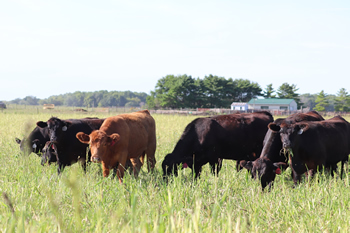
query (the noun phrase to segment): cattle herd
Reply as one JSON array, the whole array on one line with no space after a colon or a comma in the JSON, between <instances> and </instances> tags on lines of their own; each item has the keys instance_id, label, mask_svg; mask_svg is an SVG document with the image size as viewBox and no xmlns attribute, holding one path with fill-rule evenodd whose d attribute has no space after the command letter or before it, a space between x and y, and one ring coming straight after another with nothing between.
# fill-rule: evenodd
<instances>
[{"instance_id":1,"label":"cattle herd","mask_svg":"<svg viewBox=\"0 0 350 233\"><path fill-rule=\"evenodd\" d=\"M201 118L197 118L188 124L172 152L166 155L162 163L163 176L177 175L179 169L190 167L197 179L200 175L203 165L209 162L212 174L218 175L224 159L237 160L236 169L247 168L254 179L259 179L263 190L267 186L271 189L275 176L290 165L294 184L300 183L302 174L311 177L318 171L328 170L332 176L337 169L337 164L341 162L340 178L344 172L344 163L348 161L348 157L350 153L350 123L340 116L326 120L314 110L307 113L297 113L285 118L274 119L269 112L262 111L253 113L240 113ZM146 158L148 171L152 171L156 163L155 155L156 147L156 122L147 110L126 114L122 114L102 119L94 118L72 119L63 120L53 116L47 122L39 121L36 127L28 136L21 140L15 138L24 154L28 155L32 152L41 156L41 164L52 163L57 163L59 174L66 167L79 161L85 171L87 161L102 163L103 176L107 177L113 170L113 176L117 175L120 183L122 183L125 170L130 168L136 178Z\"/></svg>"}]
</instances>

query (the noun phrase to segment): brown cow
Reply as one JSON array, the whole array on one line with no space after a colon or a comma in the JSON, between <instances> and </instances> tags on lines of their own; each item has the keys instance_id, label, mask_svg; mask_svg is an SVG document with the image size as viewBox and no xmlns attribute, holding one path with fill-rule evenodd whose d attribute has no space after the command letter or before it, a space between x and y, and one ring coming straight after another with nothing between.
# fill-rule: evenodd
<instances>
[{"instance_id":1,"label":"brown cow","mask_svg":"<svg viewBox=\"0 0 350 233\"><path fill-rule=\"evenodd\" d=\"M121 184L123 178L127 160L130 159L133 165L134 175L137 176L138 172L142 165L141 161L147 153L148 170L153 170L156 162L155 156L156 146L156 138L155 121L147 109L142 111L114 116L107 118L101 126L99 130L95 130L89 135L82 132L77 133L76 137L83 143L90 144L91 154L91 161L96 162L102 162L103 176L106 177L110 174L110 169L117 168L117 175Z\"/></svg>"}]
</instances>

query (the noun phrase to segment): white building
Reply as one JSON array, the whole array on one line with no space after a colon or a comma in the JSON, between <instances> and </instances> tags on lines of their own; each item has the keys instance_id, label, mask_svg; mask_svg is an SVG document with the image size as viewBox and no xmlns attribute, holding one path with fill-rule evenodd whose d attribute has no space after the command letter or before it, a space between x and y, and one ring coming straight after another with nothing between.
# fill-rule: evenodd
<instances>
[{"instance_id":1,"label":"white building","mask_svg":"<svg viewBox=\"0 0 350 233\"><path fill-rule=\"evenodd\" d=\"M251 99L248 103L248 109L259 110L276 110L285 111L296 111L297 109L297 104L294 99L278 99L271 98L267 99Z\"/></svg>"},{"instance_id":2,"label":"white building","mask_svg":"<svg viewBox=\"0 0 350 233\"><path fill-rule=\"evenodd\" d=\"M233 102L231 105L231 110L245 111L248 110L248 103L237 102Z\"/></svg>"}]
</instances>

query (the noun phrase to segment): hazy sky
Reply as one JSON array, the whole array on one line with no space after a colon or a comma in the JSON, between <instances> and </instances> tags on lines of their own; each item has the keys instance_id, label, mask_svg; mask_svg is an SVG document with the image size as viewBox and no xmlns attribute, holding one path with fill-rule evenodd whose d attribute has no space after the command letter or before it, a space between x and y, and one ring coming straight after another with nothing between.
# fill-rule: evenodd
<instances>
[{"instance_id":1,"label":"hazy sky","mask_svg":"<svg viewBox=\"0 0 350 233\"><path fill-rule=\"evenodd\" d=\"M70 92L106 90L148 92L155 89L156 81L168 74L180 75L185 74L201 78L210 74L236 79L241 78L257 82L264 90L268 84L272 83L275 90L283 83L295 84L299 89L298 93L319 93L322 89L328 94L335 94L343 87L350 93L350 1L331 0L283 1L235 1L231 0L199 1L182 0L166 1L123 0L85 1L7 0L0 2L0 100L11 100L31 95L41 99Z\"/></svg>"}]
</instances>

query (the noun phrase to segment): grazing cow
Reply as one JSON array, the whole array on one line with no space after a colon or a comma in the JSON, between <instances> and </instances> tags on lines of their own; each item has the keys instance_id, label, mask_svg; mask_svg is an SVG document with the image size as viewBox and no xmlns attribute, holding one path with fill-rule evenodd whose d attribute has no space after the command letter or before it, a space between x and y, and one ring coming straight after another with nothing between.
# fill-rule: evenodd
<instances>
[{"instance_id":1,"label":"grazing cow","mask_svg":"<svg viewBox=\"0 0 350 233\"><path fill-rule=\"evenodd\" d=\"M107 118L101 126L99 130L95 130L89 134L82 132L75 135L83 144L90 144L91 154L91 161L96 162L102 162L103 176L106 177L110 174L110 169L117 168L116 172L120 183L122 183L127 160L130 159L133 166L135 176L137 176L138 172L142 165L143 158L147 153L148 170L152 169L153 170L155 166L156 136L155 122L148 110L145 110L127 114L123 114Z\"/></svg>"},{"instance_id":2,"label":"grazing cow","mask_svg":"<svg viewBox=\"0 0 350 233\"><path fill-rule=\"evenodd\" d=\"M293 173L293 179L295 186L301 179L301 175L307 171L308 171L312 178L316 171L321 170L326 167L342 162L341 177L343 173L343 163L347 161L350 153L350 123L340 116L337 116L327 120L321 121L291 123L283 123L279 126L273 123L268 126L272 131L280 133L282 143L285 150L291 150L291 154L289 157L290 162Z\"/></svg>"},{"instance_id":3,"label":"grazing cow","mask_svg":"<svg viewBox=\"0 0 350 233\"><path fill-rule=\"evenodd\" d=\"M80 161L84 170L86 169L86 154L88 146L81 143L77 140L76 135L79 132L83 132L88 134L97 129L102 125L104 119L92 118L62 120L56 117L52 117L46 122L41 121L37 122L37 126L43 128L47 127L49 130L49 135L52 146L57 154L58 172L59 173L63 170L65 166L69 166L75 162ZM89 153L88 157L90 157L90 151Z\"/></svg>"},{"instance_id":4,"label":"grazing cow","mask_svg":"<svg viewBox=\"0 0 350 233\"><path fill-rule=\"evenodd\" d=\"M263 140L267 130L267 125L274 120L270 113L262 111L263 112L224 115L202 118L197 118L187 125L181 137L177 143L172 153L165 156L162 166L164 176L169 175L173 173L177 176L177 168L181 163L184 167L188 166L194 169L195 177L199 176L203 165L210 163L212 172L217 174L220 169L220 164L222 159L242 160L254 160L256 155L260 154L263 146ZM215 172L215 165L217 167Z\"/></svg>"},{"instance_id":5,"label":"grazing cow","mask_svg":"<svg viewBox=\"0 0 350 233\"><path fill-rule=\"evenodd\" d=\"M17 138L15 139L16 141L20 146L21 151L23 151L24 155L28 155L32 152L37 154L40 155L40 153L44 147L46 142L50 140L48 127L39 128L38 126L34 128L34 129L28 136L28 137L21 140Z\"/></svg>"},{"instance_id":6,"label":"grazing cow","mask_svg":"<svg viewBox=\"0 0 350 233\"><path fill-rule=\"evenodd\" d=\"M270 190L276 174L281 174L281 168L285 169L288 165L286 163L288 159L285 155L281 153L282 149L282 144L279 132L272 131L271 129L268 129L264 139L264 146L261 153L260 157L254 161L246 161L244 160L240 162L241 166L247 169L251 172L253 179L260 179L263 191L268 184ZM274 123L278 126L285 122L286 123L291 124L296 122L309 121L321 121L325 119L315 111L311 111L306 113L295 113L284 119L280 118L275 120Z\"/></svg>"}]
</instances>

